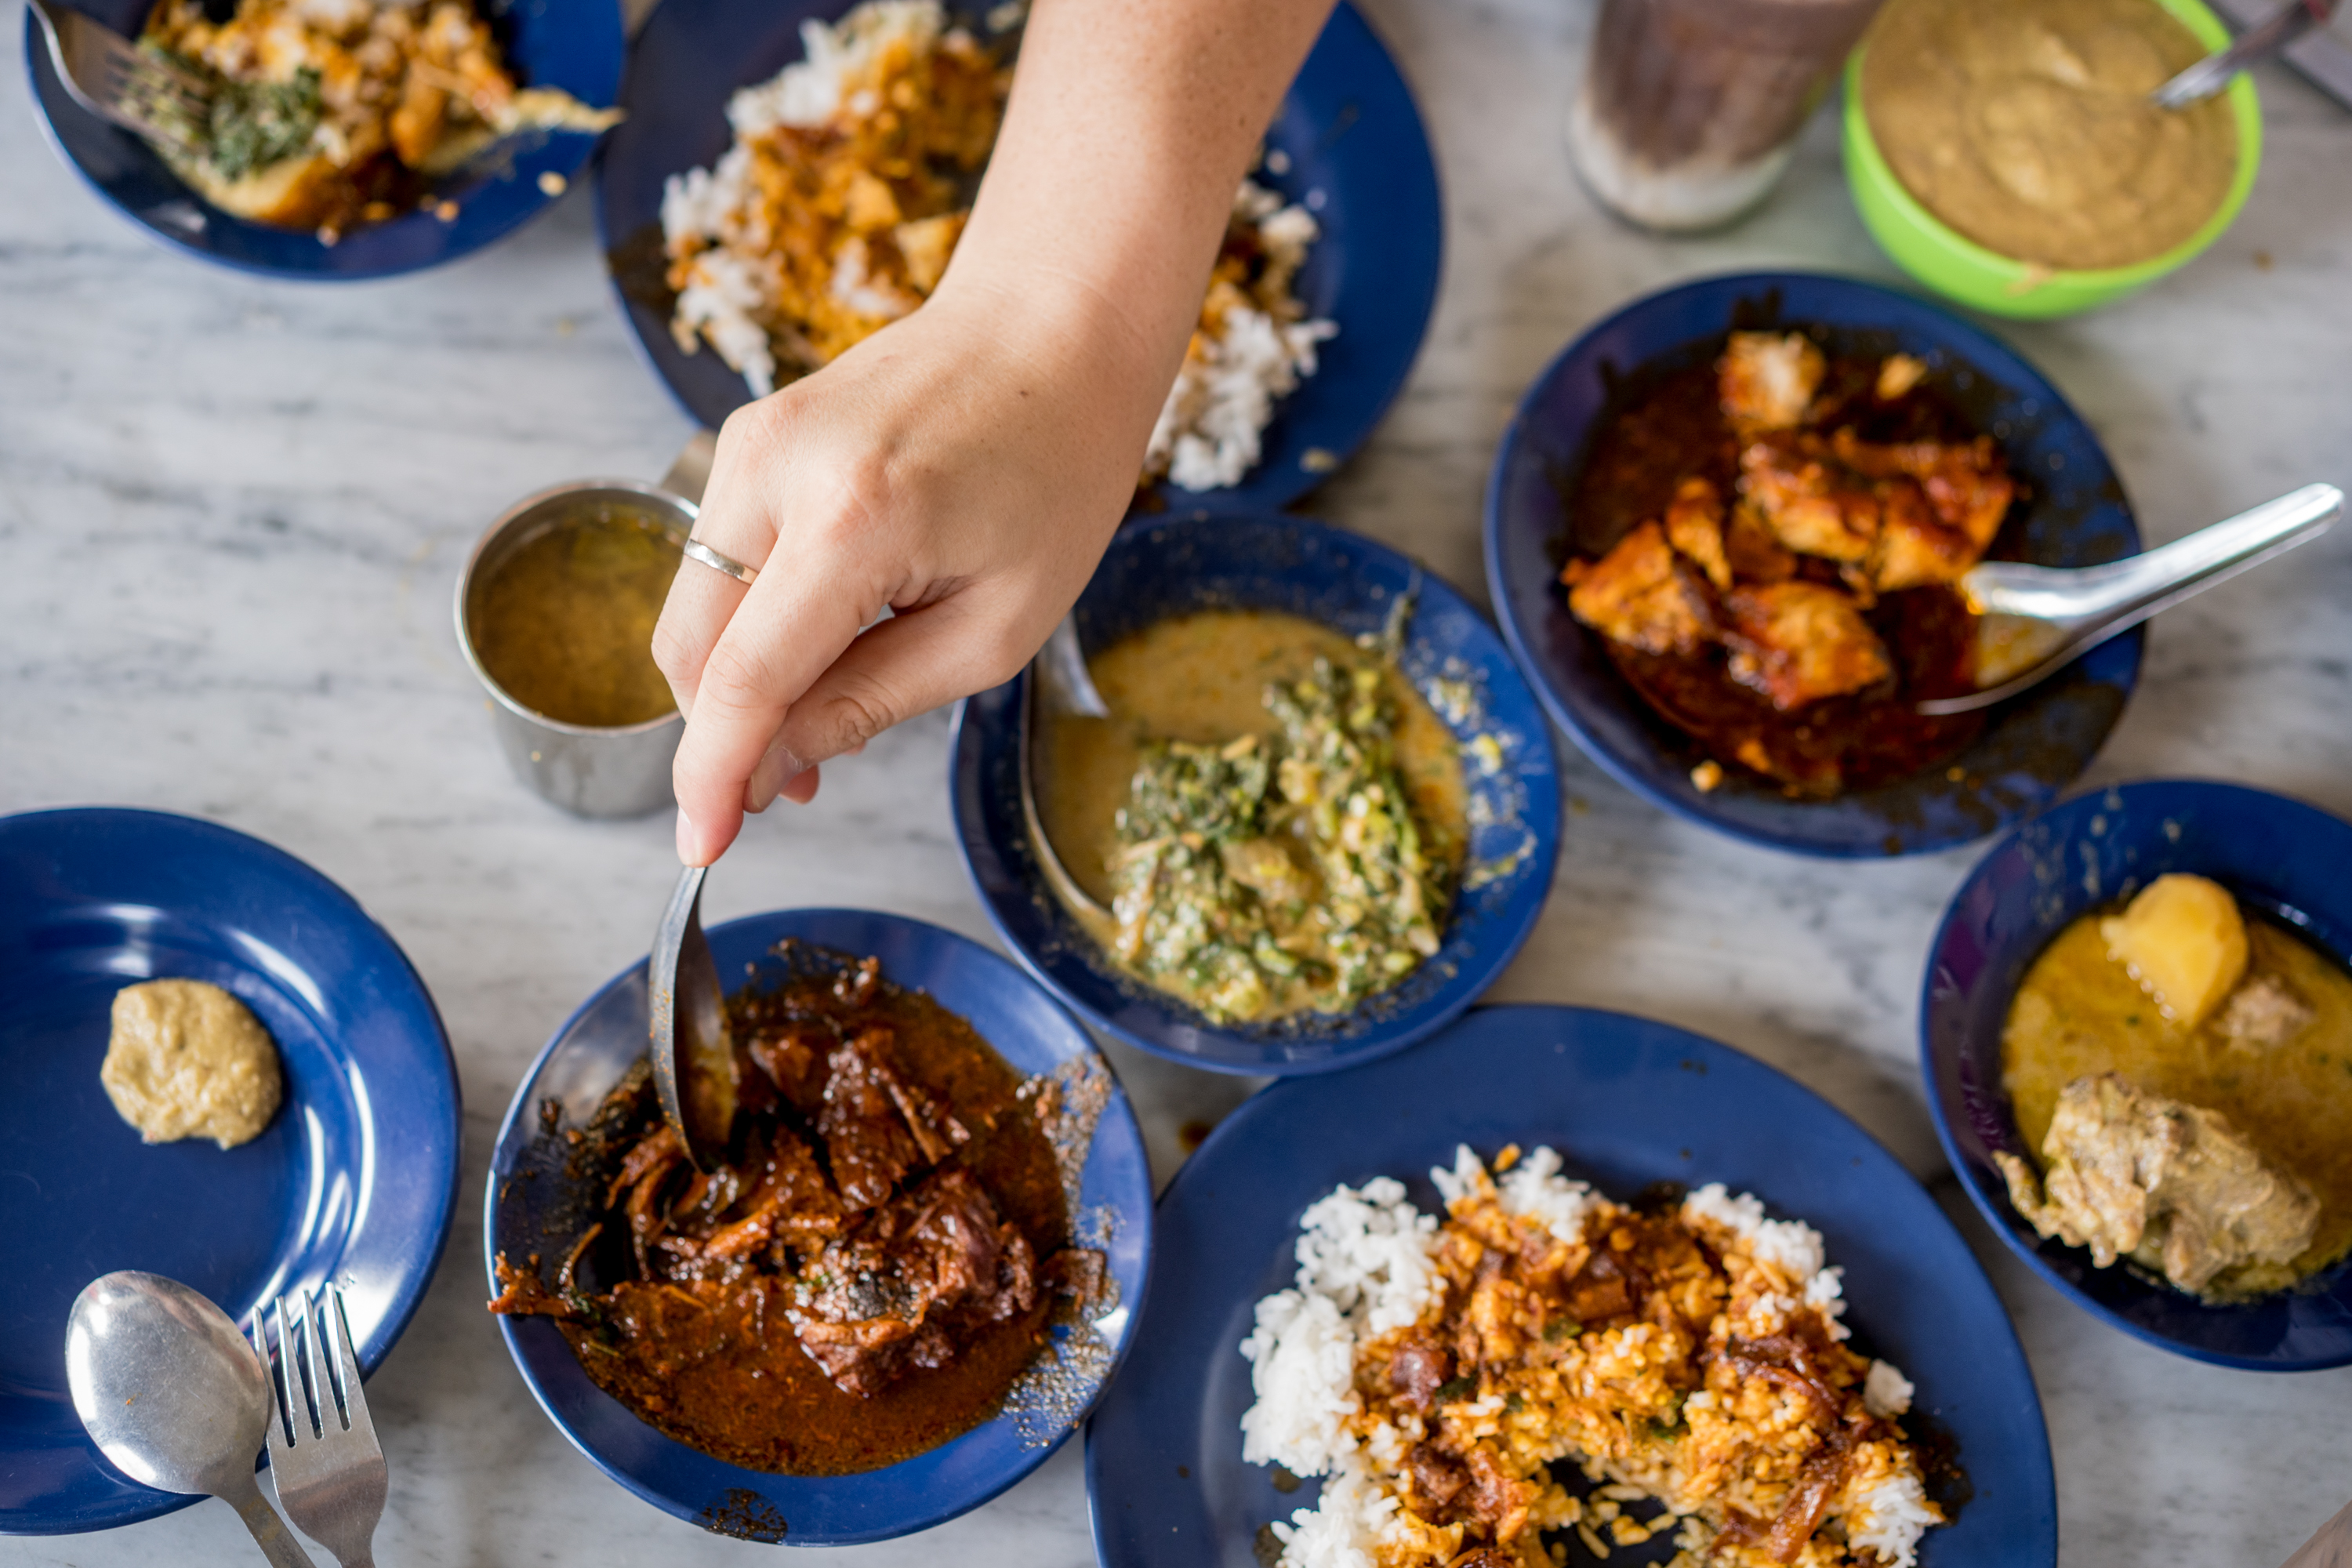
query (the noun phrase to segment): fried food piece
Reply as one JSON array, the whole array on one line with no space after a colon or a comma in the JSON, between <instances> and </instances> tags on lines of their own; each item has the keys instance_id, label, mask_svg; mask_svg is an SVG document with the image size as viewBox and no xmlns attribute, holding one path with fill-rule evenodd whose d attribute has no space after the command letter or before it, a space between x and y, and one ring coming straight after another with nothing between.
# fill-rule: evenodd
<instances>
[{"instance_id":1,"label":"fried food piece","mask_svg":"<svg viewBox=\"0 0 2352 1568\"><path fill-rule=\"evenodd\" d=\"M2091 1249L2095 1265L2105 1268L2122 1256L2158 1268L2180 1289L2202 1293L2228 1270L2248 1265L2288 1265L2309 1246L2319 1217L2319 1202L2299 1179L2268 1163L2224 1116L2201 1107L2140 1091L2118 1074L2078 1078L2063 1089L2042 1152L2049 1167L2040 1184L2023 1161L2005 1151L1994 1154L2018 1210L2044 1236Z\"/></svg>"},{"instance_id":2,"label":"fried food piece","mask_svg":"<svg viewBox=\"0 0 2352 1568\"><path fill-rule=\"evenodd\" d=\"M1983 549L1960 530L1946 525L1937 518L1921 487L1906 479L1880 480L1874 486L1880 505L1877 538L1864 562L1844 571L1850 584L1868 598L1879 594L1955 581L1979 562Z\"/></svg>"},{"instance_id":3,"label":"fried food piece","mask_svg":"<svg viewBox=\"0 0 2352 1568\"><path fill-rule=\"evenodd\" d=\"M1572 560L1563 571L1561 581L1570 587L1569 606L1577 619L1614 641L1656 655L1693 653L1713 640L1713 618L1695 572L1673 550L1659 521L1642 522L1598 561Z\"/></svg>"},{"instance_id":4,"label":"fried food piece","mask_svg":"<svg viewBox=\"0 0 2352 1568\"><path fill-rule=\"evenodd\" d=\"M1881 363L1874 383L1874 391L1878 401L1891 402L1900 398L1915 388L1927 374L1927 365L1912 355L1898 353L1889 356Z\"/></svg>"},{"instance_id":5,"label":"fried food piece","mask_svg":"<svg viewBox=\"0 0 2352 1568\"><path fill-rule=\"evenodd\" d=\"M1791 581L1732 590L1722 601L1727 619L1723 638L1732 650L1728 668L1733 679L1769 696L1778 709L1787 712L1825 698L1859 690L1886 679L1894 668L1885 647L1848 595L1822 584Z\"/></svg>"},{"instance_id":6,"label":"fried food piece","mask_svg":"<svg viewBox=\"0 0 2352 1568\"><path fill-rule=\"evenodd\" d=\"M1714 485L1701 477L1683 479L1664 512L1664 522L1667 537L1675 551L1699 567L1717 590L1728 590L1733 574L1725 552L1723 500Z\"/></svg>"},{"instance_id":7,"label":"fried food piece","mask_svg":"<svg viewBox=\"0 0 2352 1568\"><path fill-rule=\"evenodd\" d=\"M1992 543L2016 494L2016 481L2006 473L2004 461L1990 437L1983 436L1966 443L1916 442L1879 446L1863 442L1847 427L1835 431L1830 447L1837 461L1859 474L1880 479L1903 476L1916 481L1938 521L1963 533L1979 553Z\"/></svg>"},{"instance_id":8,"label":"fried food piece","mask_svg":"<svg viewBox=\"0 0 2352 1568\"><path fill-rule=\"evenodd\" d=\"M1727 419L1741 433L1793 427L1801 423L1824 374L1827 363L1822 351L1801 333L1780 334L1744 331L1731 333L1717 367L1720 403Z\"/></svg>"},{"instance_id":9,"label":"fried food piece","mask_svg":"<svg viewBox=\"0 0 2352 1568\"><path fill-rule=\"evenodd\" d=\"M1740 453L1741 494L1782 545L1796 552L1843 563L1866 563L1877 542L1884 508L1878 488L1827 459L1818 437L1776 433L1745 444Z\"/></svg>"}]
</instances>

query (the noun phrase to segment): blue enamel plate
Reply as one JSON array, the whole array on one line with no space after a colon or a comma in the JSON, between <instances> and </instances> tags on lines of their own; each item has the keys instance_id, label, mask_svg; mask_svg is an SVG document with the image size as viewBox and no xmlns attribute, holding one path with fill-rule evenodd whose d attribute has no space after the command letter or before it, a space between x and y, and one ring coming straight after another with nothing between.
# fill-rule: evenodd
<instances>
[{"instance_id":1,"label":"blue enamel plate","mask_svg":"<svg viewBox=\"0 0 2352 1568\"><path fill-rule=\"evenodd\" d=\"M1105 1252L1116 1298L1093 1325L1108 1354L1064 1363L1085 1368L1058 1391L1051 1415L1015 1408L926 1453L876 1471L809 1478L754 1471L709 1457L659 1432L591 1382L555 1325L543 1318L499 1317L499 1329L534 1397L565 1436L607 1476L655 1507L722 1535L788 1545L840 1545L891 1539L934 1526L986 1502L1033 1471L1076 1429L1131 1342L1131 1307L1145 1290L1152 1244L1151 1181L1141 1136L1125 1097L1114 1082L1084 1163L1075 1229ZM484 1197L486 1265L494 1294L498 1255L550 1254L570 1246L579 1226L564 1172L571 1146L556 1129L579 1129L647 1047L646 967L642 961L609 982L565 1022L526 1076L501 1127ZM877 956L884 979L924 993L966 1021L1020 1074L1043 1074L1095 1052L1090 1038L1046 994L1006 961L964 937L912 919L861 910L803 910L755 914L709 929L718 971L732 984L789 937L853 957Z\"/></svg>"},{"instance_id":2,"label":"blue enamel plate","mask_svg":"<svg viewBox=\"0 0 2352 1568\"><path fill-rule=\"evenodd\" d=\"M1435 167L1419 113L1394 62L1358 10L1342 0L1283 102L1265 143L1285 170L1263 169L1252 177L1312 211L1322 231L1296 285L1311 315L1336 321L1339 333L1319 348L1318 373L1277 405L1260 463L1230 489L1164 492L1170 505L1223 511L1276 510L1304 494L1363 443L1403 384L1425 332L1439 279L1444 223ZM714 429L751 394L713 352L682 353L669 331L670 300L661 280L660 202L667 178L713 164L731 143L725 102L736 89L765 80L802 57L801 22L838 18L855 0L792 0L751 5L730 0L663 0L636 40L622 92L627 118L610 136L598 177L600 230L620 303L650 364L690 416Z\"/></svg>"},{"instance_id":3,"label":"blue enamel plate","mask_svg":"<svg viewBox=\"0 0 2352 1568\"><path fill-rule=\"evenodd\" d=\"M2146 633L2138 627L2098 647L2060 675L1994 709L1979 738L1949 763L1902 781L1824 800L1790 799L1773 782L1733 765L1711 792L1691 779L1705 750L1654 712L1615 668L1600 637L1573 621L1558 579L1564 561L1570 508L1591 440L1612 411L1611 387L1639 371L1681 368L1714 356L1728 329L1808 330L1834 353L1875 355L1902 352L1927 362L1933 384L1999 444L2024 488L1993 553L2050 566L2087 566L2137 553L2140 538L2116 475L2091 428L2037 371L1995 338L1940 308L1874 285L1827 275L1761 272L1704 279L1641 298L1593 326L1561 353L1526 395L1495 461L1486 500L1484 545L1490 592L1512 650L1532 675L1549 712L1605 772L1666 811L1744 840L1807 856L1861 858L1929 852L1984 837L2046 805L2084 769L2116 723L2137 679Z\"/></svg>"},{"instance_id":4,"label":"blue enamel plate","mask_svg":"<svg viewBox=\"0 0 2352 1568\"><path fill-rule=\"evenodd\" d=\"M2019 1136L2002 1081L2001 1035L2017 988L2042 951L2078 917L2131 895L2164 873L2189 872L2221 881L2243 903L2280 919L2340 963L2352 963L2352 824L2292 798L2223 782L2155 780L2126 784L2073 800L2020 826L1984 858L1956 893L1931 948L1920 1005L1923 1067L1939 1136L1951 1164L1992 1229L2042 1277L2102 1321L2149 1342L2198 1360L2247 1370L2296 1372L2352 1364L2352 1260L2340 1263L2294 1290L2229 1306L2211 1306L2123 1266L2095 1268L2087 1251L2041 1237L2012 1205L1991 1153L2032 1154Z\"/></svg>"},{"instance_id":5,"label":"blue enamel plate","mask_svg":"<svg viewBox=\"0 0 2352 1568\"><path fill-rule=\"evenodd\" d=\"M27 6L24 25L26 55L36 100L52 145L97 193L150 236L181 252L243 271L295 279L351 280L408 273L457 259L506 237L551 205L562 184L578 175L594 149L595 137L572 132L520 138L497 172L448 194L457 209L454 219L418 210L352 230L331 246L312 233L251 223L207 205L178 178L142 137L91 114L71 100L57 77L37 22ZM559 88L592 107L613 104L626 48L618 0L481 0L508 66L523 86ZM140 35L153 0L65 0L76 8L127 37Z\"/></svg>"},{"instance_id":6,"label":"blue enamel plate","mask_svg":"<svg viewBox=\"0 0 2352 1568\"><path fill-rule=\"evenodd\" d=\"M148 1270L188 1283L241 1321L282 1291L341 1283L363 1372L380 1364L412 1317L447 1240L459 1160L459 1090L446 1038L426 989L391 938L341 889L283 851L229 829L185 817L125 809L74 809L0 817L0 1254L9 1260L0 1278L0 1533L60 1533L109 1528L156 1517L199 1500L138 1486L104 1463L68 1398L64 1347L69 1307L89 1279L120 1268ZM226 988L253 1011L276 1042L284 1072L285 1101L259 1137L226 1152L202 1139L149 1146L116 1112L99 1079L117 989L163 976L200 979Z\"/></svg>"},{"instance_id":7,"label":"blue enamel plate","mask_svg":"<svg viewBox=\"0 0 2352 1568\"><path fill-rule=\"evenodd\" d=\"M1559 848L1560 797L1551 738L1534 695L1486 620L1452 588L1393 551L1343 530L1296 517L1206 517L1132 524L1114 541L1075 609L1082 646L1099 650L1163 618L1207 608L1273 609L1322 623L1350 636L1381 631L1401 595L1412 594L1401 668L1462 743L1472 832L1468 868L1439 952L1396 986L1341 1016L1309 1015L1266 1025L1215 1025L1170 995L1120 973L1048 890L1025 829L1018 790L1022 677L962 705L951 745L951 804L965 862L993 928L1020 962L1091 1024L1157 1056L1214 1070L1282 1075L1334 1071L1402 1049L1457 1018L1504 971L1531 931L1549 889Z\"/></svg>"},{"instance_id":8,"label":"blue enamel plate","mask_svg":"<svg viewBox=\"0 0 2352 1568\"><path fill-rule=\"evenodd\" d=\"M1104 1568L1154 1568L1171 1563L1255 1568L1260 1529L1316 1503L1315 1483L1280 1491L1273 1470L1244 1463L1239 1419L1253 1399L1249 1366L1239 1352L1259 1298L1292 1284L1298 1218L1335 1185L1394 1175L1425 1212L1443 1212L1426 1174L1465 1142L1487 1158L1507 1143L1558 1148L1573 1174L1627 1202L1651 1183L1725 1184L1820 1230L1843 1279L1855 1344L1900 1366L1916 1385L1913 1418L1951 1440L1972 1494L1951 1524L1928 1531L1918 1553L1922 1568L2046 1568L2056 1560L2057 1514L2050 1451L2034 1382L2000 1300L1955 1226L1895 1160L1844 1115L1791 1079L1731 1048L1660 1023L1582 1008L1483 1007L1422 1047L1348 1074L1275 1084L1230 1115L1180 1172L1160 1202L1158 1265L1137 1325L1139 1350L1089 1426L1086 1459L1095 1540ZM1612 1553L1611 1562L1661 1563L1675 1551L1666 1541ZM1571 1565L1594 1561L1573 1537L1563 1540Z\"/></svg>"}]
</instances>

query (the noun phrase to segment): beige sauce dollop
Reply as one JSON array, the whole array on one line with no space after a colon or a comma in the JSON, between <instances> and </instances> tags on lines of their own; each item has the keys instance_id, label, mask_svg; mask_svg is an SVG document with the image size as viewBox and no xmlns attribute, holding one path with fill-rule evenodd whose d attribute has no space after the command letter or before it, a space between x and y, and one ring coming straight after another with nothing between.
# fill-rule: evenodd
<instances>
[{"instance_id":1,"label":"beige sauce dollop","mask_svg":"<svg viewBox=\"0 0 2352 1568\"><path fill-rule=\"evenodd\" d=\"M282 1100L282 1077L276 1047L263 1026L236 996L206 982L163 978L125 987L113 999L109 1049L100 1071L101 1081L119 1113L151 1143L196 1137L212 1138L224 1151L249 1141L265 1130Z\"/></svg>"},{"instance_id":2,"label":"beige sauce dollop","mask_svg":"<svg viewBox=\"0 0 2352 1568\"><path fill-rule=\"evenodd\" d=\"M2227 100L2218 96L2177 111L2157 109L2147 94L2208 52L2191 32L2152 0L1892 0L1867 39L1861 74L1862 101L1873 137L1901 183L1942 221L1981 246L2019 261L2073 270L2116 268L2147 260L2188 240L2221 206L2234 176L2241 149Z\"/></svg>"}]
</instances>

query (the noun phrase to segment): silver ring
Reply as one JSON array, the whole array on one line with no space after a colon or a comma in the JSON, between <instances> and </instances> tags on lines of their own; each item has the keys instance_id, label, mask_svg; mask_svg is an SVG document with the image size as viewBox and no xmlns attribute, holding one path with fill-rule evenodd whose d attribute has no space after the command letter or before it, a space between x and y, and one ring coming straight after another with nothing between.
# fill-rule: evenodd
<instances>
[{"instance_id":1,"label":"silver ring","mask_svg":"<svg viewBox=\"0 0 2352 1568\"><path fill-rule=\"evenodd\" d=\"M690 538L683 544L683 553L688 558L736 579L748 585L755 582L759 574L757 569L736 561L698 540Z\"/></svg>"}]
</instances>

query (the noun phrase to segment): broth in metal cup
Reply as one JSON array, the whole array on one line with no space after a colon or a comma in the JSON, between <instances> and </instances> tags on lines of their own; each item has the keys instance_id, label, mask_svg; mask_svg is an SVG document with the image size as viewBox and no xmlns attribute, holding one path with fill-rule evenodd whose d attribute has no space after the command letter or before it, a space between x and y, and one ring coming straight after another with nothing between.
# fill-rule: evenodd
<instances>
[{"instance_id":1,"label":"broth in metal cup","mask_svg":"<svg viewBox=\"0 0 2352 1568\"><path fill-rule=\"evenodd\" d=\"M641 816L674 804L670 765L685 723L651 655L650 634L698 513L696 504L669 489L631 479L571 481L528 497L509 510L483 534L457 584L455 616L459 646L486 692L498 740L518 777L543 798L578 816L601 818Z\"/></svg>"}]
</instances>

